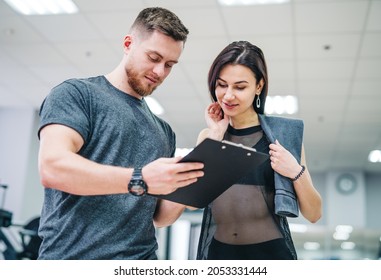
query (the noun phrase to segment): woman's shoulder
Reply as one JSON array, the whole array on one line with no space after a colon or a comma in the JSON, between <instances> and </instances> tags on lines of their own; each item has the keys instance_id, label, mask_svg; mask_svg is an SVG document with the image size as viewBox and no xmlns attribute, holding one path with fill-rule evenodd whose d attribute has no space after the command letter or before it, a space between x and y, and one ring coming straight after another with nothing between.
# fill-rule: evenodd
<instances>
[{"instance_id":1,"label":"woman's shoulder","mask_svg":"<svg viewBox=\"0 0 381 280\"><path fill-rule=\"evenodd\" d=\"M294 124L303 124L303 120L302 119L287 117L282 116L266 115L259 115L260 119L263 121L269 122L272 123L278 123L285 124L283 123Z\"/></svg>"}]
</instances>

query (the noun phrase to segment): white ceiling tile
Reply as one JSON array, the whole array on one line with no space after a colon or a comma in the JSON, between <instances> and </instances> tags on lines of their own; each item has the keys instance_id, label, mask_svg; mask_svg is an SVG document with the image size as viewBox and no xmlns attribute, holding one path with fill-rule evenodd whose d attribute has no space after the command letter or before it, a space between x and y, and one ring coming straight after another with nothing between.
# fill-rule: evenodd
<instances>
[{"instance_id":1,"label":"white ceiling tile","mask_svg":"<svg viewBox=\"0 0 381 280\"><path fill-rule=\"evenodd\" d=\"M330 122L339 122L342 117L346 105L342 98L333 98L329 97L322 97L318 98L314 97L303 98L303 97L299 98L299 109L301 114L306 115L311 115L315 114L316 121L322 120L323 123Z\"/></svg>"},{"instance_id":2,"label":"white ceiling tile","mask_svg":"<svg viewBox=\"0 0 381 280\"><path fill-rule=\"evenodd\" d=\"M63 64L68 62L52 45L44 43L31 43L26 45L25 44L11 45L4 46L4 48L10 56L14 57L18 61L23 65L35 66L38 65L48 65Z\"/></svg>"},{"instance_id":3,"label":"white ceiling tile","mask_svg":"<svg viewBox=\"0 0 381 280\"><path fill-rule=\"evenodd\" d=\"M360 32L363 30L364 23L366 18L368 1L328 2L300 3L295 3L295 24L297 33L303 33L326 32L330 33L337 32L347 32L351 31Z\"/></svg>"},{"instance_id":4,"label":"white ceiling tile","mask_svg":"<svg viewBox=\"0 0 381 280\"><path fill-rule=\"evenodd\" d=\"M115 0L99 1L89 0L74 0L79 9L80 13L97 12L106 12L104 13L112 12L129 11L134 10L139 11L144 8L144 1L137 1Z\"/></svg>"},{"instance_id":5,"label":"white ceiling tile","mask_svg":"<svg viewBox=\"0 0 381 280\"><path fill-rule=\"evenodd\" d=\"M352 125L368 125L373 127L376 133L376 130L380 132L381 133L381 122L381 118L379 118L378 114L375 114L375 111L371 112L364 110L363 109L360 113L357 109L357 111L351 110L352 111L347 111L343 118L345 123ZM381 141L381 136L380 139Z\"/></svg>"},{"instance_id":6,"label":"white ceiling tile","mask_svg":"<svg viewBox=\"0 0 381 280\"><path fill-rule=\"evenodd\" d=\"M186 65L190 63L198 62L203 64L207 67L209 67L214 59L220 51L230 43L226 38L226 36L210 36L207 38L200 38L196 37L196 38L191 35L185 45L183 53L180 59L183 64ZM205 62L209 63L205 65Z\"/></svg>"},{"instance_id":7,"label":"white ceiling tile","mask_svg":"<svg viewBox=\"0 0 381 280\"><path fill-rule=\"evenodd\" d=\"M271 77L269 78L268 87L268 95L296 95L297 93L296 84L294 78L295 77L288 79L280 78L274 79Z\"/></svg>"},{"instance_id":8,"label":"white ceiling tile","mask_svg":"<svg viewBox=\"0 0 381 280\"><path fill-rule=\"evenodd\" d=\"M372 114L376 115L380 111L381 105L381 95L370 97L358 95L351 97L348 101L348 113L358 114L362 114L365 112L368 114ZM359 115L359 118L361 118L361 115Z\"/></svg>"},{"instance_id":9,"label":"white ceiling tile","mask_svg":"<svg viewBox=\"0 0 381 280\"><path fill-rule=\"evenodd\" d=\"M333 2L333 1L337 2L341 2L356 1L365 1L363 0L293 0L293 2L298 3L302 3L306 4L307 2L307 4L317 2L323 2L321 3L329 2Z\"/></svg>"},{"instance_id":10,"label":"white ceiling tile","mask_svg":"<svg viewBox=\"0 0 381 280\"><path fill-rule=\"evenodd\" d=\"M4 68L0 67L0 71L1 83L7 85L17 84L26 87L33 85L39 84L41 81L37 79L37 78L33 73L29 71L27 67L23 67L15 64L15 65Z\"/></svg>"},{"instance_id":11,"label":"white ceiling tile","mask_svg":"<svg viewBox=\"0 0 381 280\"><path fill-rule=\"evenodd\" d=\"M282 79L294 79L296 78L295 67L295 61L293 60L267 60L267 67L269 79L270 80L274 81L278 79L284 80Z\"/></svg>"},{"instance_id":12,"label":"white ceiling tile","mask_svg":"<svg viewBox=\"0 0 381 280\"><path fill-rule=\"evenodd\" d=\"M243 36L261 34L279 35L286 34L291 34L292 30L292 12L290 4L286 4L282 5L264 5L240 7L225 7L221 9L228 33L231 37L238 36Z\"/></svg>"},{"instance_id":13,"label":"white ceiling tile","mask_svg":"<svg viewBox=\"0 0 381 280\"><path fill-rule=\"evenodd\" d=\"M104 39L112 41L117 42L122 46L125 35L127 35L130 27L137 16L139 11L131 10L125 11L121 11L117 11L112 13L103 13L97 12L88 14L86 17L89 22L100 35L100 39Z\"/></svg>"},{"instance_id":14,"label":"white ceiling tile","mask_svg":"<svg viewBox=\"0 0 381 280\"><path fill-rule=\"evenodd\" d=\"M353 60L310 60L312 61L306 60L300 60L297 65L298 69L297 71L299 79L317 79L315 78L324 79L329 79L333 80L338 79L347 79L352 78L354 70L355 64Z\"/></svg>"},{"instance_id":15,"label":"white ceiling tile","mask_svg":"<svg viewBox=\"0 0 381 280\"><path fill-rule=\"evenodd\" d=\"M381 58L377 58L379 59L359 59L356 70L356 78L363 79L381 79Z\"/></svg>"},{"instance_id":16,"label":"white ceiling tile","mask_svg":"<svg viewBox=\"0 0 381 280\"><path fill-rule=\"evenodd\" d=\"M19 60L16 60L7 53L4 47L5 47L5 43L4 45L0 45L0 68L6 68L10 66L14 66L15 64L19 64L18 61Z\"/></svg>"},{"instance_id":17,"label":"white ceiling tile","mask_svg":"<svg viewBox=\"0 0 381 280\"><path fill-rule=\"evenodd\" d=\"M369 57L381 58L381 32L377 32L379 33L366 33L364 36L360 55L362 59L363 58L371 58ZM380 8L381 10L381 5Z\"/></svg>"},{"instance_id":18,"label":"white ceiling tile","mask_svg":"<svg viewBox=\"0 0 381 280\"><path fill-rule=\"evenodd\" d=\"M351 93L353 97L359 96L360 97L367 97L372 98L381 96L381 80L379 79L364 79L362 80L358 79L353 82L353 87Z\"/></svg>"},{"instance_id":19,"label":"white ceiling tile","mask_svg":"<svg viewBox=\"0 0 381 280\"><path fill-rule=\"evenodd\" d=\"M223 19L221 15L217 9L213 8L204 8L199 10L189 9L178 9L176 13L182 21L184 25L188 28L189 32L189 42L193 38L206 38L218 36L226 36L226 32L224 28L224 24Z\"/></svg>"},{"instance_id":20,"label":"white ceiling tile","mask_svg":"<svg viewBox=\"0 0 381 280\"><path fill-rule=\"evenodd\" d=\"M306 112L308 112L303 119L306 125L305 126L305 130L309 132L311 132L315 130L316 129L324 129L325 132L334 133L337 129L342 123L342 116L334 113L330 108L330 112L325 117L321 118L321 112L325 110L325 106L323 106L319 109L318 107L316 110L310 111L310 110ZM329 139L325 138L325 136L323 135L319 135L319 137L323 137L327 140L323 140L325 141L330 141ZM333 105L332 104L331 108L335 106ZM314 136L315 138L315 134L311 134ZM321 107L321 104L317 104L320 105Z\"/></svg>"},{"instance_id":21,"label":"white ceiling tile","mask_svg":"<svg viewBox=\"0 0 381 280\"><path fill-rule=\"evenodd\" d=\"M296 44L297 54L298 58L303 59L310 59L347 58L353 58L357 55L360 44L361 36L360 34L351 34L344 33L340 34L309 35L300 35L296 37Z\"/></svg>"},{"instance_id":22,"label":"white ceiling tile","mask_svg":"<svg viewBox=\"0 0 381 280\"><path fill-rule=\"evenodd\" d=\"M95 40L99 38L100 35L88 21L84 15L80 14L72 14L70 15L63 15L31 16L26 18L32 27L36 29L46 38L47 42L62 42Z\"/></svg>"},{"instance_id":23,"label":"white ceiling tile","mask_svg":"<svg viewBox=\"0 0 381 280\"><path fill-rule=\"evenodd\" d=\"M159 6L167 8L171 7L170 8L170 9L176 11L177 8L188 8L192 9L197 8L202 8L217 7L217 1L215 0L196 0L188 1L168 0L143 0L143 1L146 5L147 6Z\"/></svg>"},{"instance_id":24,"label":"white ceiling tile","mask_svg":"<svg viewBox=\"0 0 381 280\"><path fill-rule=\"evenodd\" d=\"M370 31L381 31L381 1L370 1L370 9L367 24L367 30Z\"/></svg>"},{"instance_id":25,"label":"white ceiling tile","mask_svg":"<svg viewBox=\"0 0 381 280\"><path fill-rule=\"evenodd\" d=\"M347 80L330 80L324 79L318 80L302 80L298 83L299 95L307 98L311 97L319 97L324 99L334 97L342 99L342 98L346 98L349 94L350 86L350 82Z\"/></svg>"},{"instance_id":26,"label":"white ceiling tile","mask_svg":"<svg viewBox=\"0 0 381 280\"><path fill-rule=\"evenodd\" d=\"M20 44L30 42L34 43L37 42L42 42L45 38L35 29L29 25L27 21L21 17L17 15L1 15L0 20L0 44L9 44L13 45L16 44Z\"/></svg>"},{"instance_id":27,"label":"white ceiling tile","mask_svg":"<svg viewBox=\"0 0 381 280\"><path fill-rule=\"evenodd\" d=\"M257 46L262 50L267 61L270 60L289 60L295 58L294 49L294 38L290 35L281 34L276 36L270 35L253 35L243 39L245 39L249 41L253 44ZM237 36L234 40L242 40L243 38L241 36Z\"/></svg>"},{"instance_id":28,"label":"white ceiling tile","mask_svg":"<svg viewBox=\"0 0 381 280\"><path fill-rule=\"evenodd\" d=\"M67 60L76 65L84 67L92 67L96 64L100 64L111 63L114 67L120 62L121 56L117 55L109 45L103 41L92 41L73 43L62 43L56 44L56 48L67 58ZM119 47L122 49L122 46Z\"/></svg>"},{"instance_id":29,"label":"white ceiling tile","mask_svg":"<svg viewBox=\"0 0 381 280\"><path fill-rule=\"evenodd\" d=\"M6 1L0 1L0 16L1 14L3 18L3 15L14 15L17 13L6 3L4 2Z\"/></svg>"},{"instance_id":30,"label":"white ceiling tile","mask_svg":"<svg viewBox=\"0 0 381 280\"><path fill-rule=\"evenodd\" d=\"M79 77L83 77L84 75L83 73L71 65L63 64L63 65L41 66L43 65L37 66L33 66L27 67L41 83L50 87L52 87L58 84L67 79L72 78Z\"/></svg>"}]
</instances>

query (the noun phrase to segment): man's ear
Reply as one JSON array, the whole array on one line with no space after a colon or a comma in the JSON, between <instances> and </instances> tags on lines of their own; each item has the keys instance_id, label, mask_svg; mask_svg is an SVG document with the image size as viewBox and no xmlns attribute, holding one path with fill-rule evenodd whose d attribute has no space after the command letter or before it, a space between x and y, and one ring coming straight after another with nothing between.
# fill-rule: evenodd
<instances>
[{"instance_id":1,"label":"man's ear","mask_svg":"<svg viewBox=\"0 0 381 280\"><path fill-rule=\"evenodd\" d=\"M129 48L132 42L132 36L130 35L126 35L124 39L124 46L125 48Z\"/></svg>"}]
</instances>

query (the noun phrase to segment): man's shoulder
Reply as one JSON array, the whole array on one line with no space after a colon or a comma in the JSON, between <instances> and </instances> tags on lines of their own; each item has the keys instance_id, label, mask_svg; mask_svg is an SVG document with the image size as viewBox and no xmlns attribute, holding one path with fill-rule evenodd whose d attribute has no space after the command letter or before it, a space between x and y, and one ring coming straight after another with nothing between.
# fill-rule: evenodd
<instances>
[{"instance_id":1,"label":"man's shoulder","mask_svg":"<svg viewBox=\"0 0 381 280\"><path fill-rule=\"evenodd\" d=\"M101 82L102 78L102 76L95 76L95 77L77 78L70 78L65 80L60 84L57 86L65 86L70 85L78 87L91 85L92 84L98 84Z\"/></svg>"},{"instance_id":2,"label":"man's shoulder","mask_svg":"<svg viewBox=\"0 0 381 280\"><path fill-rule=\"evenodd\" d=\"M50 95L58 96L69 95L76 96L80 95L85 96L91 94L95 91L95 88L98 88L101 84L101 77L91 77L89 78L70 78L63 81L59 84L53 87Z\"/></svg>"}]
</instances>

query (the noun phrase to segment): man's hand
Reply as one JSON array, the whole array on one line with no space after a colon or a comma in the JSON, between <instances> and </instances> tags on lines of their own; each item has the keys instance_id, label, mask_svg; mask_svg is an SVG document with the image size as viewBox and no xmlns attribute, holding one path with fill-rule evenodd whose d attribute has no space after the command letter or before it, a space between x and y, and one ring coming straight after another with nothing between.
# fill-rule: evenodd
<instances>
[{"instance_id":1,"label":"man's hand","mask_svg":"<svg viewBox=\"0 0 381 280\"><path fill-rule=\"evenodd\" d=\"M153 194L166 194L170 193L174 191L178 188L187 186L197 181L198 178L203 176L205 174L201 169L205 166L201 163L194 162L180 163L179 164L179 160L183 157L177 157L175 158L160 158L148 164L142 168L142 172L143 178L146 183L148 187L148 193Z\"/></svg>"}]
</instances>

